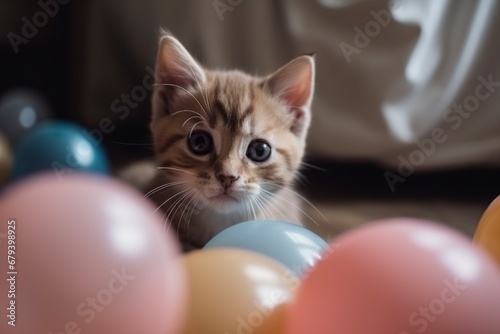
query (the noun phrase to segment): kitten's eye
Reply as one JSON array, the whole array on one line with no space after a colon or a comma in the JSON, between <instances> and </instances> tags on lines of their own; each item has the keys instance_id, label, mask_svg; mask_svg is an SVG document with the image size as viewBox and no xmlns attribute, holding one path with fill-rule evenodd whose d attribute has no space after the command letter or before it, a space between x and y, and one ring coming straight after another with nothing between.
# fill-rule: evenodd
<instances>
[{"instance_id":1,"label":"kitten's eye","mask_svg":"<svg viewBox=\"0 0 500 334\"><path fill-rule=\"evenodd\" d=\"M261 162L265 161L270 158L271 153L271 149L270 145L266 142L262 140L253 140L249 145L246 152L246 156L250 159L256 162Z\"/></svg>"},{"instance_id":2,"label":"kitten's eye","mask_svg":"<svg viewBox=\"0 0 500 334\"><path fill-rule=\"evenodd\" d=\"M203 155L208 153L212 150L213 144L212 137L206 132L202 131L198 131L192 133L188 139L188 145L190 150L194 153L198 155Z\"/></svg>"}]
</instances>

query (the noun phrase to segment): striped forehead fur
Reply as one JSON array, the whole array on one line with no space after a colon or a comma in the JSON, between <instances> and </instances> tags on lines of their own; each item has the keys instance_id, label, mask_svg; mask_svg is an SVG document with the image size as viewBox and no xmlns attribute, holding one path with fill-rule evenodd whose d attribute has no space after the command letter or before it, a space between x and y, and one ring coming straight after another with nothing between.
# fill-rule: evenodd
<instances>
[{"instance_id":1,"label":"striped forehead fur","mask_svg":"<svg viewBox=\"0 0 500 334\"><path fill-rule=\"evenodd\" d=\"M278 99L273 99L263 88L261 84L262 79L250 76L238 71L232 71L228 72L210 72L207 76L207 86L204 90L210 101L208 107L210 122L212 129L215 123L221 124L229 129L232 133L236 133L240 131L249 132L255 129L257 119L261 120L265 119L270 121L265 128L261 128L260 131L268 131L274 128L287 125L291 119L287 120L287 115L279 113L280 104ZM246 128L242 127L246 124Z\"/></svg>"},{"instance_id":2,"label":"striped forehead fur","mask_svg":"<svg viewBox=\"0 0 500 334\"><path fill-rule=\"evenodd\" d=\"M212 111L210 115L213 119L213 123L217 123L221 122L224 126L228 127L233 133L241 130L244 122L251 114L254 108L255 88L255 84L253 78L249 77L241 72L233 71L229 73L219 72L214 74L211 93L212 99L212 105L208 107Z\"/></svg>"}]
</instances>

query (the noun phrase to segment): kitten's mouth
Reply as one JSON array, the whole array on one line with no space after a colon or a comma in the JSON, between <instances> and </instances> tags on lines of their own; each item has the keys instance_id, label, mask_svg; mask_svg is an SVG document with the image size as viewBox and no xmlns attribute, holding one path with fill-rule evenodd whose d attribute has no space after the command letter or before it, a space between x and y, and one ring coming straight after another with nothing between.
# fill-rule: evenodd
<instances>
[{"instance_id":1,"label":"kitten's mouth","mask_svg":"<svg viewBox=\"0 0 500 334\"><path fill-rule=\"evenodd\" d=\"M227 193L223 193L219 194L209 198L210 200L226 202L238 202L238 199L233 196L232 196Z\"/></svg>"},{"instance_id":2,"label":"kitten's mouth","mask_svg":"<svg viewBox=\"0 0 500 334\"><path fill-rule=\"evenodd\" d=\"M220 210L224 212L228 210L232 210L238 208L240 203L241 205L241 200L236 196L233 194L226 192L222 192L214 196L208 197L208 199L211 203L215 209Z\"/></svg>"},{"instance_id":3,"label":"kitten's mouth","mask_svg":"<svg viewBox=\"0 0 500 334\"><path fill-rule=\"evenodd\" d=\"M225 213L234 211L238 211L242 209L242 207L245 208L252 196L252 192L245 189L240 189L234 188L224 189L221 187L217 188L206 188L204 194L205 199L209 204L212 209Z\"/></svg>"}]
</instances>

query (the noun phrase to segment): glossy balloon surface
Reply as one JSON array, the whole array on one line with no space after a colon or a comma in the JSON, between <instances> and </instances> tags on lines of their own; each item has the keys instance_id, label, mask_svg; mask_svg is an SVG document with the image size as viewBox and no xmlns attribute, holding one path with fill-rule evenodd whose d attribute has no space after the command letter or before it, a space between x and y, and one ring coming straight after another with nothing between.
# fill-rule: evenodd
<instances>
[{"instance_id":1,"label":"glossy balloon surface","mask_svg":"<svg viewBox=\"0 0 500 334\"><path fill-rule=\"evenodd\" d=\"M57 178L62 181L67 176L77 171L82 171L105 174L109 172L109 164L105 153L101 146L96 144L90 136L87 136L84 129L74 124L65 122L55 121L42 124L27 135L19 145L15 151L13 168L12 169L12 178L16 180L35 173L47 170L52 171Z\"/></svg>"},{"instance_id":2,"label":"glossy balloon surface","mask_svg":"<svg viewBox=\"0 0 500 334\"><path fill-rule=\"evenodd\" d=\"M479 223L474 236L474 243L486 250L496 261L500 267L500 195L490 204L482 216Z\"/></svg>"},{"instance_id":3,"label":"glossy balloon surface","mask_svg":"<svg viewBox=\"0 0 500 334\"><path fill-rule=\"evenodd\" d=\"M319 334L344 333L355 334L411 334L415 333L438 334L448 333L461 334L479 333L486 334L500 333L500 318L497 313L500 308L500 271L492 260L481 250L475 247L468 238L449 228L425 221L403 218L375 222L343 234L333 241L331 249L306 276L302 282L287 317L286 334L314 333Z\"/></svg>"},{"instance_id":4,"label":"glossy balloon surface","mask_svg":"<svg viewBox=\"0 0 500 334\"><path fill-rule=\"evenodd\" d=\"M300 277L305 270L312 266L320 259L321 255L328 245L322 238L304 227L285 222L277 221L249 221L234 225L224 230L211 239L204 248L206 249L218 247L232 247L245 249L257 252L273 258L286 266Z\"/></svg>"},{"instance_id":5,"label":"glossy balloon surface","mask_svg":"<svg viewBox=\"0 0 500 334\"><path fill-rule=\"evenodd\" d=\"M298 284L298 279L279 263L260 254L244 250L219 248L191 252L184 256L184 262L187 270L190 295L187 325L182 333L187 334L212 333L243 333L266 334L280 334L283 327L283 321L285 308Z\"/></svg>"},{"instance_id":6,"label":"glossy balloon surface","mask_svg":"<svg viewBox=\"0 0 500 334\"><path fill-rule=\"evenodd\" d=\"M179 259L179 246L172 236L162 231L162 218L152 214L155 208L145 201L140 194L128 187L108 178L88 175L70 175L61 183L53 175L49 174L26 179L7 189L0 199L0 264L4 277L0 282L1 306L4 314L0 326L0 333L58 333L75 332L102 334L117 333L147 333L154 334L177 333L185 316L186 296L185 273ZM15 327L7 325L6 310L13 301ZM7 298L8 289L15 289L15 296ZM8 259L8 250L12 250L12 257ZM13 281L7 281L5 276L13 277ZM5 274L11 271L16 274Z\"/></svg>"}]
</instances>

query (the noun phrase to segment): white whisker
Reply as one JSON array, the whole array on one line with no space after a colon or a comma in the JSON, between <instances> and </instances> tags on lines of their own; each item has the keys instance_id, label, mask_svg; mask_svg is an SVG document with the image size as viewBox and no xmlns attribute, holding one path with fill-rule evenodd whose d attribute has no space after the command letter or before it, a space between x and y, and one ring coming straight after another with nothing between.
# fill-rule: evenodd
<instances>
[{"instance_id":1,"label":"white whisker","mask_svg":"<svg viewBox=\"0 0 500 334\"><path fill-rule=\"evenodd\" d=\"M263 208L270 207L274 208L277 211L284 217L286 216L273 202L271 196L272 198L272 196L263 192L258 194L258 197L257 197L262 204ZM276 220L276 218L272 212L270 208L265 209L267 210L270 216L274 220ZM266 199L265 197L267 194L268 198Z\"/></svg>"},{"instance_id":2,"label":"white whisker","mask_svg":"<svg viewBox=\"0 0 500 334\"><path fill-rule=\"evenodd\" d=\"M184 215L186 212L190 207L191 203L195 200L196 196L196 192L195 190L191 190L191 192L189 194L191 195L191 199L189 201L185 206L183 211L182 212L180 217L179 220L180 221L182 222ZM189 222L186 223L189 224Z\"/></svg>"},{"instance_id":3,"label":"white whisker","mask_svg":"<svg viewBox=\"0 0 500 334\"><path fill-rule=\"evenodd\" d=\"M169 221L173 222L177 212L184 202L185 200L190 194L192 190L190 189L189 189L183 193L183 195L178 198L169 209L168 211L168 215L166 216L166 220ZM183 221L179 220L177 226L178 226L177 230L179 230L180 225Z\"/></svg>"},{"instance_id":4,"label":"white whisker","mask_svg":"<svg viewBox=\"0 0 500 334\"><path fill-rule=\"evenodd\" d=\"M200 118L200 116L192 116L190 117L184 121L184 123L182 125L183 128L191 119L197 118Z\"/></svg>"},{"instance_id":5,"label":"white whisker","mask_svg":"<svg viewBox=\"0 0 500 334\"><path fill-rule=\"evenodd\" d=\"M197 125L204 123L202 122L198 122L196 123L195 123L191 129L190 134L189 132L189 137L191 137L192 133Z\"/></svg>"},{"instance_id":6,"label":"white whisker","mask_svg":"<svg viewBox=\"0 0 500 334\"><path fill-rule=\"evenodd\" d=\"M183 190L179 192L176 193L168 198L159 205L154 212L155 213L159 210L160 210L163 205L164 205L172 199L189 190L189 189L187 190Z\"/></svg>"},{"instance_id":7,"label":"white whisker","mask_svg":"<svg viewBox=\"0 0 500 334\"><path fill-rule=\"evenodd\" d=\"M294 178L292 182L292 186L295 185L300 185L305 187L309 185L310 183L308 179L303 173L301 170L297 170L295 173Z\"/></svg>"},{"instance_id":8,"label":"white whisker","mask_svg":"<svg viewBox=\"0 0 500 334\"><path fill-rule=\"evenodd\" d=\"M257 215L255 211L254 206L252 201L250 201L249 204L250 204L251 212L253 216L253 220L257 220Z\"/></svg>"},{"instance_id":9,"label":"white whisker","mask_svg":"<svg viewBox=\"0 0 500 334\"><path fill-rule=\"evenodd\" d=\"M266 208L265 204L260 201L259 196L255 196L251 197L251 202L254 203L257 208L258 212L265 218L267 218L268 212L266 212Z\"/></svg>"},{"instance_id":10,"label":"white whisker","mask_svg":"<svg viewBox=\"0 0 500 334\"><path fill-rule=\"evenodd\" d=\"M169 116L173 116L180 113L184 112L188 112L196 114L200 118L204 120L206 120L206 118L198 112L193 110L188 109L185 109L181 110L174 112Z\"/></svg>"},{"instance_id":11,"label":"white whisker","mask_svg":"<svg viewBox=\"0 0 500 334\"><path fill-rule=\"evenodd\" d=\"M208 92L204 89L200 89L200 93L205 104L205 107L209 110L211 111L208 100ZM205 90L205 95L203 94L204 90Z\"/></svg>"},{"instance_id":12,"label":"white whisker","mask_svg":"<svg viewBox=\"0 0 500 334\"><path fill-rule=\"evenodd\" d=\"M306 167L317 170L323 172L327 172L327 169L321 167L305 162L301 162L300 164Z\"/></svg>"},{"instance_id":13,"label":"white whisker","mask_svg":"<svg viewBox=\"0 0 500 334\"><path fill-rule=\"evenodd\" d=\"M186 234L190 233L189 232L189 229L192 216L193 216L194 212L198 205L200 199L198 198L196 198L196 202L193 205L190 213L187 219Z\"/></svg>"},{"instance_id":14,"label":"white whisker","mask_svg":"<svg viewBox=\"0 0 500 334\"><path fill-rule=\"evenodd\" d=\"M198 176L198 175L192 172L185 170L184 170L180 168L173 167L159 166L160 167L156 167L160 170L172 170L181 172L196 176Z\"/></svg>"},{"instance_id":15,"label":"white whisker","mask_svg":"<svg viewBox=\"0 0 500 334\"><path fill-rule=\"evenodd\" d=\"M185 88L178 85L165 83L161 83L163 84L153 84L153 86L170 86L181 89L182 90L191 96L197 103L203 111L208 118L208 115L206 111L203 107L199 101L190 91Z\"/></svg>"},{"instance_id":16,"label":"white whisker","mask_svg":"<svg viewBox=\"0 0 500 334\"><path fill-rule=\"evenodd\" d=\"M163 184L154 188L146 193L143 197L146 198L162 190L164 190L168 188L176 186L182 184L190 182L188 181L175 181L169 183Z\"/></svg>"},{"instance_id":17,"label":"white whisker","mask_svg":"<svg viewBox=\"0 0 500 334\"><path fill-rule=\"evenodd\" d=\"M172 199L175 197L180 196L180 198L177 198L173 203L166 211L163 216L164 221L165 219L165 223L164 227L165 227L168 221L169 225L169 229L172 224L173 224L173 220L169 218L171 217L170 216L177 203L182 199L189 190L188 188L177 193L173 196L171 196L168 200ZM178 228L177 231L178 233Z\"/></svg>"},{"instance_id":18,"label":"white whisker","mask_svg":"<svg viewBox=\"0 0 500 334\"><path fill-rule=\"evenodd\" d=\"M203 96L203 91L202 87L204 86L203 83L198 80L198 76L196 76L193 68L191 63L186 60L184 62L189 68L193 77L197 79L197 81L196 82L203 100L204 100L205 105L208 109L208 100L206 96L204 94ZM205 113L206 115L206 112ZM207 116L208 118L208 115Z\"/></svg>"},{"instance_id":19,"label":"white whisker","mask_svg":"<svg viewBox=\"0 0 500 334\"><path fill-rule=\"evenodd\" d=\"M301 208L285 198L275 193L273 193L269 191L262 188L262 191L271 195L276 196L276 198L280 199L291 205L300 211L308 218L318 226L320 225L306 212ZM319 212L322 217L328 222L328 220L319 211L312 203L306 200L306 202ZM304 198L300 195L296 193L299 197L303 199ZM289 188L283 187L281 188L283 189L287 189ZM275 186L279 186L280 185L274 184Z\"/></svg>"}]
</instances>

